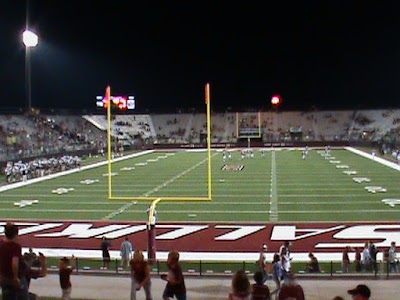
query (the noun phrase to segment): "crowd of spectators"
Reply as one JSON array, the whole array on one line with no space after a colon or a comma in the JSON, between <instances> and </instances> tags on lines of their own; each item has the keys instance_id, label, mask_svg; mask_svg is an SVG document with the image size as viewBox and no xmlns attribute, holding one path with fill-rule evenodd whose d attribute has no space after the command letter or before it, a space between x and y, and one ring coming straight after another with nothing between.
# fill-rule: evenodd
<instances>
[{"instance_id":1,"label":"crowd of spectators","mask_svg":"<svg viewBox=\"0 0 400 300\"><path fill-rule=\"evenodd\" d=\"M211 126L213 142L236 142L238 137L238 131L245 130L262 130L262 141L271 142L308 141L380 141L388 145L396 145L400 139L400 116L398 111L354 111L332 112L312 111L310 112L273 112L233 113L212 113L212 122ZM0 160L16 160L28 157L43 156L81 150L98 150L105 147L106 141L106 132L79 115L70 116L66 115L47 115L38 112L24 115L6 115L0 116ZM205 133L207 128L204 114L178 114L165 116L156 114L135 120L135 116L116 121L114 125L116 137L121 138L121 134L129 137L134 141L138 135L145 139L162 143L198 143L205 140L201 133ZM392 146L387 151L394 150Z\"/></svg>"},{"instance_id":2,"label":"crowd of spectators","mask_svg":"<svg viewBox=\"0 0 400 300\"><path fill-rule=\"evenodd\" d=\"M73 151L97 149L105 144L106 138L106 134L79 116L70 117L66 116L58 116L58 118L39 114L11 116L13 115L0 116L0 160L14 160L25 159L31 157L42 157L54 154L67 153Z\"/></svg>"}]
</instances>

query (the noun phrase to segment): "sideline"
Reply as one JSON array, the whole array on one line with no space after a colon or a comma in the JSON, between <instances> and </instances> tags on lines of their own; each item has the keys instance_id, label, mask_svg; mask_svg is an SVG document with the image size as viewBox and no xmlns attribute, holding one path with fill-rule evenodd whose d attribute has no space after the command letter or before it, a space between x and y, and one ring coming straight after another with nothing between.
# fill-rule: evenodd
<instances>
[{"instance_id":1,"label":"sideline","mask_svg":"<svg viewBox=\"0 0 400 300\"><path fill-rule=\"evenodd\" d=\"M84 166L65 171L59 172L41 177L30 179L23 183L23 181L5 185L0 187L0 193L10 190L15 189L26 186L36 183L56 178L67 175L76 173L98 167L109 164L107 160L103 161ZM148 150L136 153L125 156L113 159L112 160L113 163L116 162L132 158L137 157L151 153L152 153L156 150Z\"/></svg>"},{"instance_id":2,"label":"sideline","mask_svg":"<svg viewBox=\"0 0 400 300\"><path fill-rule=\"evenodd\" d=\"M375 157L363 151L356 149L352 147L345 147L345 149L349 151L364 157L377 162L388 167L389 167L398 171L400 171L400 165L397 164L389 161L380 157L375 156Z\"/></svg>"}]
</instances>

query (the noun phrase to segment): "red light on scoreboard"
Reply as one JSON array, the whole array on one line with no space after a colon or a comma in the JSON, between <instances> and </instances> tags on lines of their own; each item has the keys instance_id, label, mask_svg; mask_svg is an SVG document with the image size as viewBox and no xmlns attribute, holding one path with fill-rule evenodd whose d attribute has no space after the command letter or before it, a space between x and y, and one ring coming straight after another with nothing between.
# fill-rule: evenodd
<instances>
[{"instance_id":1,"label":"red light on scoreboard","mask_svg":"<svg viewBox=\"0 0 400 300\"><path fill-rule=\"evenodd\" d=\"M111 101L114 107L116 107L121 110L134 110L135 108L135 100L134 96L127 96L129 97L123 96L111 96ZM96 99L96 106L98 107L107 109L109 101L103 96L97 96Z\"/></svg>"},{"instance_id":2,"label":"red light on scoreboard","mask_svg":"<svg viewBox=\"0 0 400 300\"><path fill-rule=\"evenodd\" d=\"M271 99L271 104L275 107L279 106L281 104L282 100L281 96L279 95L273 95Z\"/></svg>"}]
</instances>

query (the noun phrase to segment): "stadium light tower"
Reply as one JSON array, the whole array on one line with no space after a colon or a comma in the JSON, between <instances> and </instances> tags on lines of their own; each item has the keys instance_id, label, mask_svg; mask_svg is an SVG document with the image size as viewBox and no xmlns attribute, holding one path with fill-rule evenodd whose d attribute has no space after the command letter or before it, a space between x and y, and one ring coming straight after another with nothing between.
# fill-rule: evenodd
<instances>
[{"instance_id":1,"label":"stadium light tower","mask_svg":"<svg viewBox=\"0 0 400 300\"><path fill-rule=\"evenodd\" d=\"M28 102L28 111L30 112L32 108L31 91L31 61L30 56L31 48L36 47L38 44L38 36L33 32L27 29L23 32L22 39L22 40L25 46L26 51L25 52L25 72L26 90L26 94Z\"/></svg>"}]
</instances>

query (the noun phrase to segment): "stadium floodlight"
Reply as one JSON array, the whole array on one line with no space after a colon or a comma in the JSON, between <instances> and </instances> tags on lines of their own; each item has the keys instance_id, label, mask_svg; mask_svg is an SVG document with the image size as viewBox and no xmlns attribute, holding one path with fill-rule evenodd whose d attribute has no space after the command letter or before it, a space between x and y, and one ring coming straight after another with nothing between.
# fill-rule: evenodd
<instances>
[{"instance_id":1,"label":"stadium floodlight","mask_svg":"<svg viewBox=\"0 0 400 300\"><path fill-rule=\"evenodd\" d=\"M282 100L281 96L279 95L273 95L271 99L271 103L272 105L277 107L278 106L281 104Z\"/></svg>"},{"instance_id":2,"label":"stadium floodlight","mask_svg":"<svg viewBox=\"0 0 400 300\"><path fill-rule=\"evenodd\" d=\"M31 91L31 74L30 49L37 46L38 44L38 35L31 31L27 29L23 32L22 39L22 40L25 46L25 73L26 89L26 93L28 105L28 111L30 112L32 108Z\"/></svg>"},{"instance_id":3,"label":"stadium floodlight","mask_svg":"<svg viewBox=\"0 0 400 300\"><path fill-rule=\"evenodd\" d=\"M37 35L33 32L29 30L25 30L23 33L22 40L26 47L33 47L37 46L38 42L38 35Z\"/></svg>"}]
</instances>

